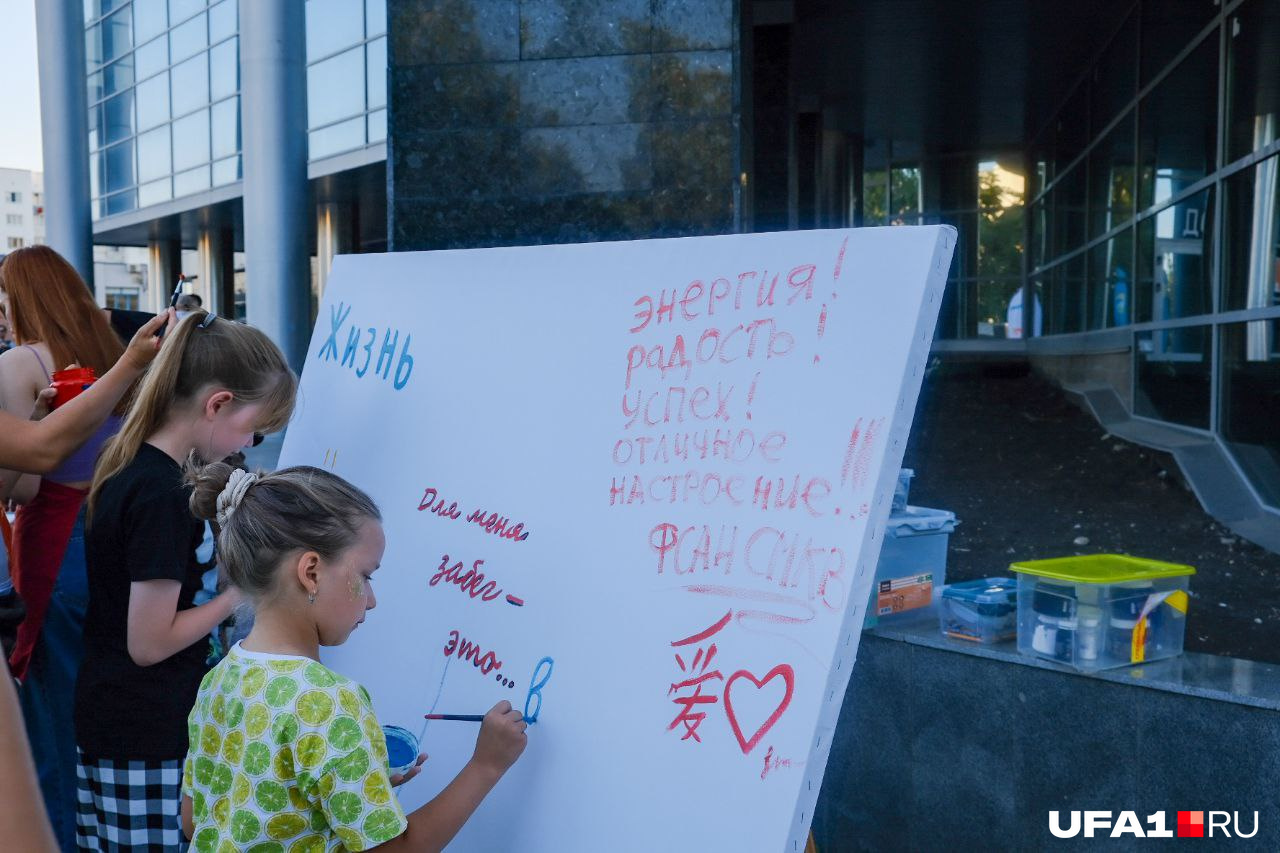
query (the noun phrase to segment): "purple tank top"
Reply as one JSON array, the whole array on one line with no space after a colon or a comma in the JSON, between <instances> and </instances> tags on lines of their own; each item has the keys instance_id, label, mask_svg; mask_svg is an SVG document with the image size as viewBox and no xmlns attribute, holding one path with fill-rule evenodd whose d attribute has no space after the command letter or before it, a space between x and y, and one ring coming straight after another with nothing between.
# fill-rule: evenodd
<instances>
[{"instance_id":1,"label":"purple tank top","mask_svg":"<svg viewBox=\"0 0 1280 853\"><path fill-rule=\"evenodd\" d=\"M111 415L86 443L82 446L57 468L43 476L54 482L63 484L89 481L93 479L94 470L98 457L105 442L117 433L122 425L123 419L115 415Z\"/></svg>"},{"instance_id":2,"label":"purple tank top","mask_svg":"<svg viewBox=\"0 0 1280 853\"><path fill-rule=\"evenodd\" d=\"M120 430L123 418L111 414L88 441L77 450L57 468L44 475L50 481L62 484L91 481L98 457L105 442ZM51 376L38 351L28 344L22 347L31 351L50 380Z\"/></svg>"}]
</instances>

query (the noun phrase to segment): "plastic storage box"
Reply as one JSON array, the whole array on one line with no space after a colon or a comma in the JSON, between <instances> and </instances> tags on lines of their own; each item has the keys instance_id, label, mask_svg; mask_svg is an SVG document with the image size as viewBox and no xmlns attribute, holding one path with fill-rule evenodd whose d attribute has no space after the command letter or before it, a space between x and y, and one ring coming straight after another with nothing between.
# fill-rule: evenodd
<instances>
[{"instance_id":1,"label":"plastic storage box","mask_svg":"<svg viewBox=\"0 0 1280 853\"><path fill-rule=\"evenodd\" d=\"M933 604L940 595L945 580L948 540L957 523L954 513L944 510L906 505L901 511L892 512L888 520L873 587L869 612L882 622L906 615L918 615Z\"/></svg>"},{"instance_id":2,"label":"plastic storage box","mask_svg":"<svg viewBox=\"0 0 1280 853\"><path fill-rule=\"evenodd\" d=\"M940 603L939 617L941 633L952 638L986 644L992 644L1014 639L1017 635L1017 581L1006 577L995 577L952 584L943 590Z\"/></svg>"},{"instance_id":3,"label":"plastic storage box","mask_svg":"<svg viewBox=\"0 0 1280 853\"><path fill-rule=\"evenodd\" d=\"M899 472L893 497L891 503L891 512L897 513L903 511L907 507L911 480L915 477L913 469L902 468Z\"/></svg>"},{"instance_id":4,"label":"plastic storage box","mask_svg":"<svg viewBox=\"0 0 1280 853\"><path fill-rule=\"evenodd\" d=\"M1174 657L1182 653L1189 600L1187 590L1194 567L1120 555L1107 554L1013 563L1010 569L1018 574L1018 646L1020 653L1067 664L1081 671L1095 671Z\"/></svg>"}]
</instances>

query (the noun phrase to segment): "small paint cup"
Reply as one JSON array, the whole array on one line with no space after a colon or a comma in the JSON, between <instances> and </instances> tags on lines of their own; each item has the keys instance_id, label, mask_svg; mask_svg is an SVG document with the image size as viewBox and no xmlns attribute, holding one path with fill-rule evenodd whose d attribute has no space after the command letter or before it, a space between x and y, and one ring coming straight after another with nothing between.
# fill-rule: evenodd
<instances>
[{"instance_id":1,"label":"small paint cup","mask_svg":"<svg viewBox=\"0 0 1280 853\"><path fill-rule=\"evenodd\" d=\"M416 765L419 752L419 745L417 737L412 733L402 727L390 725L384 725L383 730L387 748L389 773L393 775L407 773Z\"/></svg>"},{"instance_id":2,"label":"small paint cup","mask_svg":"<svg viewBox=\"0 0 1280 853\"><path fill-rule=\"evenodd\" d=\"M52 386L55 390L56 395L52 405L55 409L69 401L90 387L96 380L95 371L91 368L72 368L56 371L52 375Z\"/></svg>"}]
</instances>

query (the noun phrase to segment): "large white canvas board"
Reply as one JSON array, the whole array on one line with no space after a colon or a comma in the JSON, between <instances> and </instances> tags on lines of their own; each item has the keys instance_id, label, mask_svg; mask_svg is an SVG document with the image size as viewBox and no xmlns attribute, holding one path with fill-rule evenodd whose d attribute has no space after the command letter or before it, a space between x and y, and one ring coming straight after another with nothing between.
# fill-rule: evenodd
<instances>
[{"instance_id":1,"label":"large white canvas board","mask_svg":"<svg viewBox=\"0 0 1280 853\"><path fill-rule=\"evenodd\" d=\"M800 850L804 844L858 640L891 496L916 401L955 239L950 227L898 227L589 244L338 257L327 285L280 465L307 464L331 469L369 491L383 511L388 549L374 583L378 606L345 646L326 650L325 662L369 687L381 720L422 733L427 770L399 792L407 810L431 798L466 764L479 729L474 723L422 721L425 713L482 713L501 698L539 712L527 750L450 848L464 851Z\"/></svg>"}]
</instances>

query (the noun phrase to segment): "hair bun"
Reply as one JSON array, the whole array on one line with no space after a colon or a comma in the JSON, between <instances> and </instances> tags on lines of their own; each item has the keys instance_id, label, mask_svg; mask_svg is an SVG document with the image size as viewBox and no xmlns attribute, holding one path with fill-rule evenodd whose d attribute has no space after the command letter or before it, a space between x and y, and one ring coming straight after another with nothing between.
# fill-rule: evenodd
<instances>
[{"instance_id":1,"label":"hair bun","mask_svg":"<svg viewBox=\"0 0 1280 853\"><path fill-rule=\"evenodd\" d=\"M216 501L216 520L219 526L225 528L234 513L240 505L249 487L259 480L257 475L241 469L233 469L224 488L218 495Z\"/></svg>"}]
</instances>

